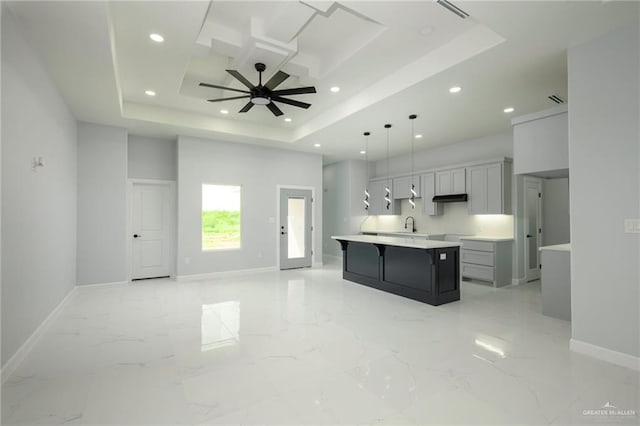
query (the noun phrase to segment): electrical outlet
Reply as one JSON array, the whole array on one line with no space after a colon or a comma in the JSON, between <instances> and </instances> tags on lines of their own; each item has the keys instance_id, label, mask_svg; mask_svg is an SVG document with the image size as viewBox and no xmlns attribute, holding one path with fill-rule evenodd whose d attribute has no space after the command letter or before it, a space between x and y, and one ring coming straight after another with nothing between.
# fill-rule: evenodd
<instances>
[{"instance_id":1,"label":"electrical outlet","mask_svg":"<svg viewBox=\"0 0 640 426\"><path fill-rule=\"evenodd\" d=\"M640 219L625 219L624 223L625 227L625 233L640 233Z\"/></svg>"}]
</instances>

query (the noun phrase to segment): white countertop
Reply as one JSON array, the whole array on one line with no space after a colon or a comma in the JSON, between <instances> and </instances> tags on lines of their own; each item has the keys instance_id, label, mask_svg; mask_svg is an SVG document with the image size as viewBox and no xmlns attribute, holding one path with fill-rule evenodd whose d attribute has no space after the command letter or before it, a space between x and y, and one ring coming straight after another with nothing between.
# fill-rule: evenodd
<instances>
[{"instance_id":1,"label":"white countertop","mask_svg":"<svg viewBox=\"0 0 640 426\"><path fill-rule=\"evenodd\" d=\"M466 236L464 237L460 237L461 240L465 240L484 241L494 242L505 241L513 241L513 237L503 237L481 236Z\"/></svg>"},{"instance_id":2,"label":"white countertop","mask_svg":"<svg viewBox=\"0 0 640 426\"><path fill-rule=\"evenodd\" d=\"M458 247L461 245L457 242L441 241L434 240L405 238L401 237L373 236L369 235L346 235L342 236L332 236L331 238L335 240L341 240L365 243L378 244L403 247L423 249L443 248L450 247Z\"/></svg>"},{"instance_id":3,"label":"white countertop","mask_svg":"<svg viewBox=\"0 0 640 426\"><path fill-rule=\"evenodd\" d=\"M383 235L397 236L400 237L409 236L428 239L427 238L434 235L441 236L445 234L439 233L441 234L435 233L422 233L406 231L377 231L375 232L378 236Z\"/></svg>"},{"instance_id":4,"label":"white countertop","mask_svg":"<svg viewBox=\"0 0 640 426\"><path fill-rule=\"evenodd\" d=\"M562 244L546 246L543 246L538 249L541 251L545 250L554 251L564 251L569 252L571 251L570 244L571 243L565 243L567 244Z\"/></svg>"}]
</instances>

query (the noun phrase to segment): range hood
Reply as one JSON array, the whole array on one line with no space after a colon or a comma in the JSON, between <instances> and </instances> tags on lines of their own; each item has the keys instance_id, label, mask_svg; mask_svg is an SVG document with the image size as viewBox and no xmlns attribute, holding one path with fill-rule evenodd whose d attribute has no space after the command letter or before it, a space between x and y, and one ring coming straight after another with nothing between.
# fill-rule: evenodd
<instances>
[{"instance_id":1,"label":"range hood","mask_svg":"<svg viewBox=\"0 0 640 426\"><path fill-rule=\"evenodd\" d=\"M460 194L438 195L433 197L432 201L435 202L441 203L456 202L465 202L468 200L468 196L465 192Z\"/></svg>"}]
</instances>

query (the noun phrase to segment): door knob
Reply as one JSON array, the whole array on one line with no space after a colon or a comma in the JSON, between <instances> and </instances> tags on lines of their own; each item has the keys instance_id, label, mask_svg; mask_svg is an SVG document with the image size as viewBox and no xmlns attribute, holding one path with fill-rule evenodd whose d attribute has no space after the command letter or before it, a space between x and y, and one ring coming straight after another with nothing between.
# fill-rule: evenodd
<instances>
[{"instance_id":1,"label":"door knob","mask_svg":"<svg viewBox=\"0 0 640 426\"><path fill-rule=\"evenodd\" d=\"M141 236L142 235L134 234L133 237L136 238L140 238Z\"/></svg>"},{"instance_id":2,"label":"door knob","mask_svg":"<svg viewBox=\"0 0 640 426\"><path fill-rule=\"evenodd\" d=\"M532 235L528 234L525 236L528 238L532 238Z\"/></svg>"},{"instance_id":3,"label":"door knob","mask_svg":"<svg viewBox=\"0 0 640 426\"><path fill-rule=\"evenodd\" d=\"M288 233L284 231L281 231L281 235L284 235Z\"/></svg>"}]
</instances>

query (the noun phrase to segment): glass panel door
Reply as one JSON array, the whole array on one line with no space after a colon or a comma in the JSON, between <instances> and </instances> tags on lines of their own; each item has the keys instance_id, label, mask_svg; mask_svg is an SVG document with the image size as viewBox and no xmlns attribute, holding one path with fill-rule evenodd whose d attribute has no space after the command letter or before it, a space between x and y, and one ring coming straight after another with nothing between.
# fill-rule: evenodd
<instances>
[{"instance_id":1,"label":"glass panel door","mask_svg":"<svg viewBox=\"0 0 640 426\"><path fill-rule=\"evenodd\" d=\"M287 218L288 230L287 238L288 250L288 259L301 258L305 256L305 198L288 198L288 214Z\"/></svg>"},{"instance_id":2,"label":"glass panel door","mask_svg":"<svg viewBox=\"0 0 640 426\"><path fill-rule=\"evenodd\" d=\"M279 227L280 249L280 269L286 269L306 267L310 267L312 263L311 212L311 190L291 189L284 188L280 190L280 210Z\"/></svg>"}]
</instances>

